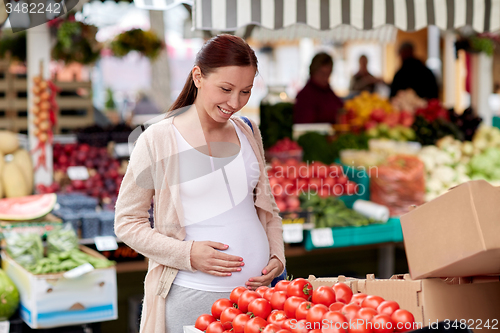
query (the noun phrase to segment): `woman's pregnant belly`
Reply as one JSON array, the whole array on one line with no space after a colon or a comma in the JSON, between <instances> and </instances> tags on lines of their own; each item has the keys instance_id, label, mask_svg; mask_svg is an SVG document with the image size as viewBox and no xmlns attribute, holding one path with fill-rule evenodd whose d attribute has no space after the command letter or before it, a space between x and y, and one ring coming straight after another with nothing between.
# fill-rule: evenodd
<instances>
[{"instance_id":1,"label":"woman's pregnant belly","mask_svg":"<svg viewBox=\"0 0 500 333\"><path fill-rule=\"evenodd\" d=\"M230 291L238 286L244 286L248 278L262 276L262 270L267 266L270 254L267 236L257 216L251 195L250 195L237 206L224 213L204 221L192 224L187 223L185 240L204 241L213 241L229 245L228 249L220 252L242 257L244 264L239 272L233 272L231 276L220 277L199 271L195 272L179 271L173 283L184 287L208 291L225 292Z\"/></svg>"}]
</instances>

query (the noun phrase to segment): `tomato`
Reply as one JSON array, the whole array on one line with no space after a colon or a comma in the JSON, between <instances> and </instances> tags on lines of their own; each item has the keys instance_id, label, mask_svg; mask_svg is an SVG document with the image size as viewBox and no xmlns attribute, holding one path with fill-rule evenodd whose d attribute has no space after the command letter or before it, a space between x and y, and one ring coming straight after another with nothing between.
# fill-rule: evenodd
<instances>
[{"instance_id":1,"label":"tomato","mask_svg":"<svg viewBox=\"0 0 500 333\"><path fill-rule=\"evenodd\" d=\"M264 297L264 294L267 289L269 289L269 287L265 286L261 286L259 287L255 290L255 291L261 295L261 297Z\"/></svg>"},{"instance_id":2,"label":"tomato","mask_svg":"<svg viewBox=\"0 0 500 333\"><path fill-rule=\"evenodd\" d=\"M392 315L392 313L400 308L398 303L394 301L384 301L377 307L377 311L381 314L386 314L390 316Z\"/></svg>"},{"instance_id":3,"label":"tomato","mask_svg":"<svg viewBox=\"0 0 500 333\"><path fill-rule=\"evenodd\" d=\"M209 324L206 330L206 333L222 333L224 332L224 328L222 324L218 321L216 321Z\"/></svg>"},{"instance_id":4,"label":"tomato","mask_svg":"<svg viewBox=\"0 0 500 333\"><path fill-rule=\"evenodd\" d=\"M357 293L359 294L354 294L351 299L350 303L355 303L361 306L361 304L363 301L367 296L367 294L361 293Z\"/></svg>"},{"instance_id":5,"label":"tomato","mask_svg":"<svg viewBox=\"0 0 500 333\"><path fill-rule=\"evenodd\" d=\"M287 317L284 311L280 310L275 310L271 312L272 313L268 316L267 321L270 323L275 324L281 327L282 327L283 323L287 318Z\"/></svg>"},{"instance_id":6,"label":"tomato","mask_svg":"<svg viewBox=\"0 0 500 333\"><path fill-rule=\"evenodd\" d=\"M244 333L244 329L246 324L250 319L250 316L246 315L248 314L241 314L237 315L233 320L232 324L234 333Z\"/></svg>"},{"instance_id":7,"label":"tomato","mask_svg":"<svg viewBox=\"0 0 500 333\"><path fill-rule=\"evenodd\" d=\"M345 304L341 302L334 302L336 303L332 303L329 307L329 310L332 311L339 311L339 313L342 309L346 304Z\"/></svg>"},{"instance_id":8,"label":"tomato","mask_svg":"<svg viewBox=\"0 0 500 333\"><path fill-rule=\"evenodd\" d=\"M308 333L309 331L310 330L306 327L312 327L310 323L303 319L304 320L294 321L291 325L291 332L294 333Z\"/></svg>"},{"instance_id":9,"label":"tomato","mask_svg":"<svg viewBox=\"0 0 500 333\"><path fill-rule=\"evenodd\" d=\"M322 304L328 307L328 306L336 301L336 298L334 290L330 287L326 286L321 286L314 290L313 292L311 301L315 304Z\"/></svg>"},{"instance_id":10,"label":"tomato","mask_svg":"<svg viewBox=\"0 0 500 333\"><path fill-rule=\"evenodd\" d=\"M340 282L338 283L337 283L332 287L335 292L336 300L337 302L341 302L346 304L350 303L353 296L353 293L351 289L347 284Z\"/></svg>"},{"instance_id":11,"label":"tomato","mask_svg":"<svg viewBox=\"0 0 500 333\"><path fill-rule=\"evenodd\" d=\"M271 305L271 303L267 300L263 298L257 298L250 302L248 306L248 311L252 313L255 317L259 317L265 319L269 316L272 310Z\"/></svg>"},{"instance_id":12,"label":"tomato","mask_svg":"<svg viewBox=\"0 0 500 333\"><path fill-rule=\"evenodd\" d=\"M244 329L244 333L260 333L262 329L264 329L268 324L266 320L262 318L258 317L257 317L250 319L246 324Z\"/></svg>"},{"instance_id":13,"label":"tomato","mask_svg":"<svg viewBox=\"0 0 500 333\"><path fill-rule=\"evenodd\" d=\"M358 304L352 303L345 305L341 311L342 314L345 315L348 320L349 320L353 319L361 307Z\"/></svg>"},{"instance_id":14,"label":"tomato","mask_svg":"<svg viewBox=\"0 0 500 333\"><path fill-rule=\"evenodd\" d=\"M306 319L307 315L307 313L312 306L314 306L315 305L311 302L306 301L301 303L300 304L297 308L295 314L295 318L299 320L302 319Z\"/></svg>"},{"instance_id":15,"label":"tomato","mask_svg":"<svg viewBox=\"0 0 500 333\"><path fill-rule=\"evenodd\" d=\"M362 319L366 321L370 321L374 316L378 314L377 310L376 310L372 308L361 308L356 315L355 318Z\"/></svg>"},{"instance_id":16,"label":"tomato","mask_svg":"<svg viewBox=\"0 0 500 333\"><path fill-rule=\"evenodd\" d=\"M216 320L212 315L206 314L201 314L197 319L195 323L195 328L200 329L198 330L204 331L207 329L208 325Z\"/></svg>"},{"instance_id":17,"label":"tomato","mask_svg":"<svg viewBox=\"0 0 500 333\"><path fill-rule=\"evenodd\" d=\"M297 278L292 281L287 287L287 295L288 297L295 296L300 297L306 300L309 300L311 296L313 289L311 284L308 280L301 278Z\"/></svg>"},{"instance_id":18,"label":"tomato","mask_svg":"<svg viewBox=\"0 0 500 333\"><path fill-rule=\"evenodd\" d=\"M362 307L369 307L374 309L378 309L377 308L384 300L382 297L374 295L370 295L366 297L361 304Z\"/></svg>"},{"instance_id":19,"label":"tomato","mask_svg":"<svg viewBox=\"0 0 500 333\"><path fill-rule=\"evenodd\" d=\"M249 290L245 290L241 295L238 300L238 309L244 313L248 312L248 307L249 303L255 299L260 298L262 297L257 293L257 292Z\"/></svg>"},{"instance_id":20,"label":"tomato","mask_svg":"<svg viewBox=\"0 0 500 333\"><path fill-rule=\"evenodd\" d=\"M220 319L221 314L226 308L233 307L233 302L228 299L219 299L212 304L211 311L212 315L217 319Z\"/></svg>"},{"instance_id":21,"label":"tomato","mask_svg":"<svg viewBox=\"0 0 500 333\"><path fill-rule=\"evenodd\" d=\"M408 331L413 330L414 322L414 317L409 311L401 309L397 309L391 316L391 320L392 320L395 326L394 325L394 330L397 332L404 332Z\"/></svg>"},{"instance_id":22,"label":"tomato","mask_svg":"<svg viewBox=\"0 0 500 333\"><path fill-rule=\"evenodd\" d=\"M287 298L286 291L275 291L272 296L271 299L271 304L273 309L279 310L283 310L284 308L284 304Z\"/></svg>"},{"instance_id":23,"label":"tomato","mask_svg":"<svg viewBox=\"0 0 500 333\"><path fill-rule=\"evenodd\" d=\"M282 327L284 329L286 329L290 331L292 330L292 323L295 323L295 321L292 322L293 319L287 318L289 319L287 319L283 322Z\"/></svg>"},{"instance_id":24,"label":"tomato","mask_svg":"<svg viewBox=\"0 0 500 333\"><path fill-rule=\"evenodd\" d=\"M372 328L371 323L367 322L366 321L362 319L358 319L358 320L351 322L349 326L349 333L371 333L373 332Z\"/></svg>"},{"instance_id":25,"label":"tomato","mask_svg":"<svg viewBox=\"0 0 500 333\"><path fill-rule=\"evenodd\" d=\"M348 328L348 320L344 315L339 312L335 311L329 311L323 316L322 321L322 333L346 333Z\"/></svg>"},{"instance_id":26,"label":"tomato","mask_svg":"<svg viewBox=\"0 0 500 333\"><path fill-rule=\"evenodd\" d=\"M240 310L233 307L229 307L231 308L226 308L222 313L220 317L220 320L226 330L230 330L232 327L232 322L237 315L242 314Z\"/></svg>"},{"instance_id":27,"label":"tomato","mask_svg":"<svg viewBox=\"0 0 500 333\"><path fill-rule=\"evenodd\" d=\"M329 311L327 306L322 304L316 304L312 307L311 307L307 313L306 318L307 321L313 323L318 322L320 323L324 315Z\"/></svg>"},{"instance_id":28,"label":"tomato","mask_svg":"<svg viewBox=\"0 0 500 333\"><path fill-rule=\"evenodd\" d=\"M386 314L379 314L375 316L374 316L371 320L373 331L375 333L389 333L393 332L394 326L392 321L390 315Z\"/></svg>"},{"instance_id":29,"label":"tomato","mask_svg":"<svg viewBox=\"0 0 500 333\"><path fill-rule=\"evenodd\" d=\"M274 324L269 324L260 332L263 333L275 333L281 330L281 326Z\"/></svg>"},{"instance_id":30,"label":"tomato","mask_svg":"<svg viewBox=\"0 0 500 333\"><path fill-rule=\"evenodd\" d=\"M311 330L307 333L321 333L323 332L319 329L314 329L312 330Z\"/></svg>"},{"instance_id":31,"label":"tomato","mask_svg":"<svg viewBox=\"0 0 500 333\"><path fill-rule=\"evenodd\" d=\"M290 318L295 318L296 312L296 310L301 303L306 301L305 299L297 296L292 296L287 298L284 304L284 311L287 317Z\"/></svg>"},{"instance_id":32,"label":"tomato","mask_svg":"<svg viewBox=\"0 0 500 333\"><path fill-rule=\"evenodd\" d=\"M237 304L239 298L244 291L249 290L246 288L241 286L239 287L235 287L237 288L233 289L230 295L230 299L232 302Z\"/></svg>"},{"instance_id":33,"label":"tomato","mask_svg":"<svg viewBox=\"0 0 500 333\"><path fill-rule=\"evenodd\" d=\"M277 333L290 333L292 332L286 329L282 329L276 332Z\"/></svg>"},{"instance_id":34,"label":"tomato","mask_svg":"<svg viewBox=\"0 0 500 333\"><path fill-rule=\"evenodd\" d=\"M292 282L287 280L286 280L282 280L278 282L277 282L274 288L275 288L275 291L287 291L287 286Z\"/></svg>"},{"instance_id":35,"label":"tomato","mask_svg":"<svg viewBox=\"0 0 500 333\"><path fill-rule=\"evenodd\" d=\"M266 300L271 301L271 297L274 292L275 292L275 288L273 286L272 288L268 288L264 293L263 298L268 299Z\"/></svg>"}]
</instances>

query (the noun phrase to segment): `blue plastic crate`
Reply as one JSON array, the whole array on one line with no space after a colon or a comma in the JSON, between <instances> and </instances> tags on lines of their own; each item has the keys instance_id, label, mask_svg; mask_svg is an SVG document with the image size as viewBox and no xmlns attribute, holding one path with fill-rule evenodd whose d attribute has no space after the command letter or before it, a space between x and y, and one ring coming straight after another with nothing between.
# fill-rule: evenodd
<instances>
[{"instance_id":1,"label":"blue plastic crate","mask_svg":"<svg viewBox=\"0 0 500 333\"><path fill-rule=\"evenodd\" d=\"M359 199L368 200L370 199L370 181L368 173L362 168L357 168L350 166L342 165L343 171L346 176L352 181L359 185L360 192L359 194L349 195L340 196L339 199L343 201L348 208L352 209L355 201Z\"/></svg>"},{"instance_id":2,"label":"blue plastic crate","mask_svg":"<svg viewBox=\"0 0 500 333\"><path fill-rule=\"evenodd\" d=\"M100 221L99 214L95 211L82 211L81 214L82 219L81 228L81 238L92 238L96 237L100 235Z\"/></svg>"},{"instance_id":3,"label":"blue plastic crate","mask_svg":"<svg viewBox=\"0 0 500 333\"><path fill-rule=\"evenodd\" d=\"M496 127L500 129L500 117L496 116L494 116L492 122L493 127Z\"/></svg>"},{"instance_id":4,"label":"blue plastic crate","mask_svg":"<svg viewBox=\"0 0 500 333\"><path fill-rule=\"evenodd\" d=\"M100 227L100 235L103 236L116 236L114 230L114 225L115 213L112 211L106 211L99 213Z\"/></svg>"},{"instance_id":5,"label":"blue plastic crate","mask_svg":"<svg viewBox=\"0 0 500 333\"><path fill-rule=\"evenodd\" d=\"M77 193L72 193L70 194L64 194L58 195L58 202L62 208L68 208L72 210L95 210L98 204L98 199L83 194Z\"/></svg>"}]
</instances>

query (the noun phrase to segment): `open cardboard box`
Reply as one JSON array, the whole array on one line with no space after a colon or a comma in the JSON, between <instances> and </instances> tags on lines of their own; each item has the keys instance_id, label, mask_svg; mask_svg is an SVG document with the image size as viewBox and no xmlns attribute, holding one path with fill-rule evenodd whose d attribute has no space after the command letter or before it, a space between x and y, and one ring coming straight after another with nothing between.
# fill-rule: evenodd
<instances>
[{"instance_id":1,"label":"open cardboard box","mask_svg":"<svg viewBox=\"0 0 500 333\"><path fill-rule=\"evenodd\" d=\"M10 257L6 251L2 251L2 268L18 288L20 296L20 316L32 328L47 328L74 325L92 322L97 322L117 319L118 315L117 302L117 293L116 270L115 266L97 269L78 277L69 279L64 277L62 273L42 275L35 275L27 271ZM79 246L82 251L96 257L106 258L99 253L84 246Z\"/></svg>"},{"instance_id":2,"label":"open cardboard box","mask_svg":"<svg viewBox=\"0 0 500 333\"><path fill-rule=\"evenodd\" d=\"M461 277L500 274L500 187L496 187L483 180L475 180L459 185L437 198L414 209L401 217L401 225L403 233L406 253L411 277L417 279L432 277Z\"/></svg>"},{"instance_id":3,"label":"open cardboard box","mask_svg":"<svg viewBox=\"0 0 500 333\"><path fill-rule=\"evenodd\" d=\"M414 315L416 323L422 323L422 327L428 327L432 323L449 320L451 325L456 320L465 320L467 325L470 325L473 330L484 330L500 328L500 281L498 277L452 278L447 279L433 278L418 280L412 280L409 274L396 275L388 279L375 279L373 275L368 275L366 280L360 280L355 284L358 288L357 292L380 296L387 300L393 300L399 303L400 307L409 311Z\"/></svg>"},{"instance_id":4,"label":"open cardboard box","mask_svg":"<svg viewBox=\"0 0 500 333\"><path fill-rule=\"evenodd\" d=\"M483 330L500 328L500 281L498 277L450 278L446 279L436 278L417 280L412 280L408 273L404 275L395 275L388 279L375 279L374 275L367 275L367 279L346 278L342 276L329 278L317 278L311 275L309 279L314 289L322 285L331 286L338 282L346 282L354 293L362 293L379 296L387 300L397 301L401 308L409 311L414 315L416 324L415 329L427 327L431 324L448 320L451 326L456 319L459 326L460 320L464 320L473 329L479 329Z\"/></svg>"}]
</instances>

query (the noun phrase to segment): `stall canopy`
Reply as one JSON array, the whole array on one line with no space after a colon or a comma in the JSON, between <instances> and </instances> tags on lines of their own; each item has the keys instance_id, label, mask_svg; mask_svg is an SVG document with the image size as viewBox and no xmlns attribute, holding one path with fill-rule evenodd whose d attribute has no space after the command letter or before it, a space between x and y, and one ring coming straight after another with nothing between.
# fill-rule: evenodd
<instances>
[{"instance_id":1,"label":"stall canopy","mask_svg":"<svg viewBox=\"0 0 500 333\"><path fill-rule=\"evenodd\" d=\"M193 0L193 27L197 30L233 31L243 26L254 24L269 29L282 29L297 23L304 24L319 30L328 30L343 25L348 25L361 30L369 30L381 27L385 25L391 25L405 31L412 31L419 30L429 25L435 25L444 30L470 27L479 32L500 31L500 0ZM140 0L144 1L160 1L158 0Z\"/></svg>"},{"instance_id":2,"label":"stall canopy","mask_svg":"<svg viewBox=\"0 0 500 333\"><path fill-rule=\"evenodd\" d=\"M191 0L133 0L136 7L138 8L150 10L167 10L181 4L193 5L193 1Z\"/></svg>"}]
</instances>

